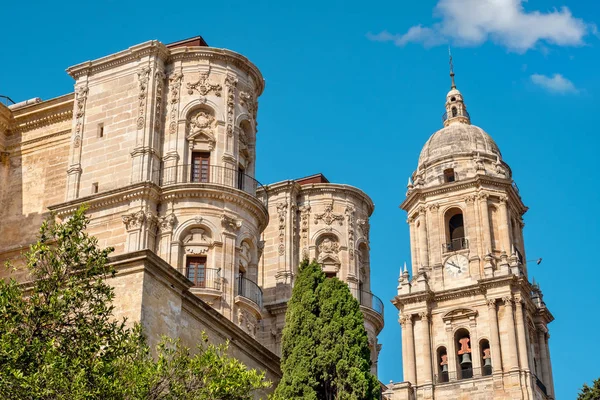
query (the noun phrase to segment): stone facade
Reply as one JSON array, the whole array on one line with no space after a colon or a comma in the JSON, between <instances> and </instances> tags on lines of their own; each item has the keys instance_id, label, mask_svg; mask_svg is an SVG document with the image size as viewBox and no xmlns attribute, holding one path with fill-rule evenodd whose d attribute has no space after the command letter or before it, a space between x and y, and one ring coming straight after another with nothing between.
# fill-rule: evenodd
<instances>
[{"instance_id":1,"label":"stone facade","mask_svg":"<svg viewBox=\"0 0 600 400\"><path fill-rule=\"evenodd\" d=\"M67 71L75 80L74 93L46 101L31 101L0 108L0 222L3 234L0 238L0 261L13 260L18 266L21 252L35 240L39 226L51 211L63 219L83 204L88 205L89 233L98 238L100 247L114 246L114 260L120 272L114 280L118 314L143 323L152 343L163 333L180 337L191 347L204 329L216 340L233 339L233 352L251 367L266 370L270 378L277 382L280 372L277 365L283 317L299 261L306 256L323 262L327 273L344 279L361 302L371 347L375 372L379 347L376 337L383 327L383 304L370 293L370 277L368 231L373 205L369 197L357 188L329 183L322 177L282 182L263 187L255 178L258 98L265 88L261 72L246 58L229 50L210 48L200 37L168 45L153 40L108 56L71 67ZM19 269L11 275L22 281L28 279L24 271Z\"/></svg>"},{"instance_id":2,"label":"stone facade","mask_svg":"<svg viewBox=\"0 0 600 400\"><path fill-rule=\"evenodd\" d=\"M444 128L432 135L421 152L417 169L409 180L407 195L401 207L408 215L411 243L412 271L405 268L398 281L398 292L393 302L398 309L402 335L404 382L390 385L384 395L388 400L421 399L554 399L554 392L548 342L549 337L547 325L554 319L544 303L540 287L529 282L522 230L524 226L522 216L527 210L512 179L511 171L492 138L481 129L472 125L461 94L452 82L452 90L447 94Z\"/></svg>"}]
</instances>

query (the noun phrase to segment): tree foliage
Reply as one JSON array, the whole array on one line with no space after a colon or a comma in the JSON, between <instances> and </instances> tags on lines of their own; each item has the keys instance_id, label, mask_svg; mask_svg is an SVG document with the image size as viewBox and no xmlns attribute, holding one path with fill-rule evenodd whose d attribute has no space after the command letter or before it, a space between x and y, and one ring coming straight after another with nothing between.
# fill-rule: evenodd
<instances>
[{"instance_id":1,"label":"tree foliage","mask_svg":"<svg viewBox=\"0 0 600 400\"><path fill-rule=\"evenodd\" d=\"M593 385L591 387L586 384L584 384L578 395L577 400L600 400L600 378L593 381Z\"/></svg>"},{"instance_id":2,"label":"tree foliage","mask_svg":"<svg viewBox=\"0 0 600 400\"><path fill-rule=\"evenodd\" d=\"M283 377L276 390L276 396L281 399L348 400L366 400L378 398L378 381L370 372L370 354L363 316L358 303L351 293L347 285L336 278L326 279L319 263L304 261L300 266L286 314L286 324L283 331L282 350L282 365Z\"/></svg>"},{"instance_id":3,"label":"tree foliage","mask_svg":"<svg viewBox=\"0 0 600 400\"><path fill-rule=\"evenodd\" d=\"M24 285L12 280L0 280L0 396L6 399L203 399L243 400L250 399L254 390L269 387L262 373L247 369L241 362L227 356L227 345L210 345L205 336L194 354L176 340L164 338L156 350L156 357L152 357L139 324L129 329L123 320L118 322L113 315L114 290L105 280L116 273L107 259L112 249L100 249L96 239L84 233L89 221L81 207L67 222L59 223L50 218L41 226L38 240L24 256L33 282Z\"/></svg>"}]
</instances>

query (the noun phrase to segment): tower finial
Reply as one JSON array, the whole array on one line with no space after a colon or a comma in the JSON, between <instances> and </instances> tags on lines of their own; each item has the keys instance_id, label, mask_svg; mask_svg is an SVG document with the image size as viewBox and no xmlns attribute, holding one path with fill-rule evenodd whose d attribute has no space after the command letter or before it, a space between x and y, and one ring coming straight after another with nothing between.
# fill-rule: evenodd
<instances>
[{"instance_id":1,"label":"tower finial","mask_svg":"<svg viewBox=\"0 0 600 400\"><path fill-rule=\"evenodd\" d=\"M455 76L453 68L453 60L451 52L450 46L448 47L449 57L450 72L451 82L451 89L456 89L455 79L454 76Z\"/></svg>"}]
</instances>

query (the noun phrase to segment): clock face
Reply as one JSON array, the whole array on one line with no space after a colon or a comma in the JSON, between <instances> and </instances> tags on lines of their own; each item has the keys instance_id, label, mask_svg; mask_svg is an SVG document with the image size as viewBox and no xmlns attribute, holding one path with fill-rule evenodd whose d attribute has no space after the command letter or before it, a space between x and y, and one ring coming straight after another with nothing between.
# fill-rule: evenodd
<instances>
[{"instance_id":1,"label":"clock face","mask_svg":"<svg viewBox=\"0 0 600 400\"><path fill-rule=\"evenodd\" d=\"M468 270L468 260L466 256L456 254L448 258L444 264L446 272L449 276L456 277L464 275Z\"/></svg>"}]
</instances>

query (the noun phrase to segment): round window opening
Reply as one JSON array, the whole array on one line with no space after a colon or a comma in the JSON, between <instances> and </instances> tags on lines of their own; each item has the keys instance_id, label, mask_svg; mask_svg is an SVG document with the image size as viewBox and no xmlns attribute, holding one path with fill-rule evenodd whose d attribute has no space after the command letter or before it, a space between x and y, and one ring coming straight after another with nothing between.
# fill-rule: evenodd
<instances>
[{"instance_id":1,"label":"round window opening","mask_svg":"<svg viewBox=\"0 0 600 400\"><path fill-rule=\"evenodd\" d=\"M451 100L452 102L456 101L456 97L452 97Z\"/></svg>"}]
</instances>

